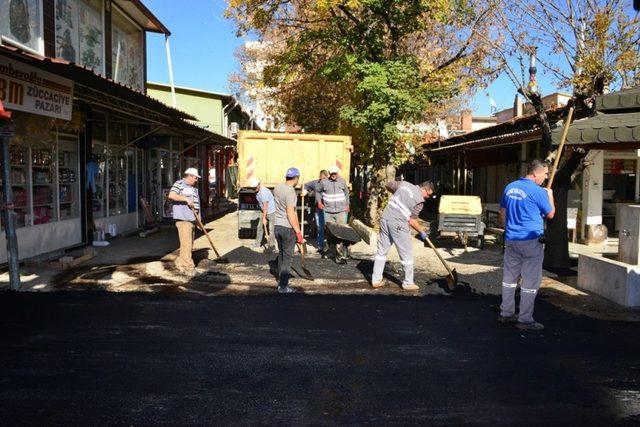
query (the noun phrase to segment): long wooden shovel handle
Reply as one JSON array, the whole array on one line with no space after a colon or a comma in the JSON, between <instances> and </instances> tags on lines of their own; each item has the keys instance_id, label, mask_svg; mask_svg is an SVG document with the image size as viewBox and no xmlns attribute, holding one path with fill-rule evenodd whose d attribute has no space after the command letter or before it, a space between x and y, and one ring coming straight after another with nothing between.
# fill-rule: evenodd
<instances>
[{"instance_id":1,"label":"long wooden shovel handle","mask_svg":"<svg viewBox=\"0 0 640 427\"><path fill-rule=\"evenodd\" d=\"M425 240L431 248L436 254L439 259L445 267L450 275L453 277L453 272L451 268L450 268L448 264L428 237L427 236Z\"/></svg>"},{"instance_id":2,"label":"long wooden shovel handle","mask_svg":"<svg viewBox=\"0 0 640 427\"><path fill-rule=\"evenodd\" d=\"M192 206L190 208L194 214L196 221L197 224L208 240L217 258L221 258L213 242L205 228L201 220L199 215Z\"/></svg>"},{"instance_id":3,"label":"long wooden shovel handle","mask_svg":"<svg viewBox=\"0 0 640 427\"><path fill-rule=\"evenodd\" d=\"M564 125L559 146L557 152L555 159L550 172L546 187L547 189L551 188L554 180L560 159L562 157L562 153L568 133L574 111L574 107L570 107Z\"/></svg>"}]
</instances>

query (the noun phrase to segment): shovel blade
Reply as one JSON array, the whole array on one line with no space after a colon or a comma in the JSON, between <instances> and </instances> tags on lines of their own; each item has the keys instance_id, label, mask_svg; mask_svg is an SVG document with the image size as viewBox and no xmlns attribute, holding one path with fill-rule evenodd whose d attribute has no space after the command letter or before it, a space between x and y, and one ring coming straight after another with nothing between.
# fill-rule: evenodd
<instances>
[{"instance_id":1,"label":"shovel blade","mask_svg":"<svg viewBox=\"0 0 640 427\"><path fill-rule=\"evenodd\" d=\"M458 276L457 272L454 268L451 272L451 274L447 276L447 284L450 290L454 289L458 282Z\"/></svg>"}]
</instances>

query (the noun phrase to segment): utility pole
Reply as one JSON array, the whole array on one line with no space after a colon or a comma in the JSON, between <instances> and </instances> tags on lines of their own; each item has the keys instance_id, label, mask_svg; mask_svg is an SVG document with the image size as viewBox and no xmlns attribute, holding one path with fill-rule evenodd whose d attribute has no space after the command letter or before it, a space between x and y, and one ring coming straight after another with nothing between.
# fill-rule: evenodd
<instances>
[{"instance_id":1,"label":"utility pole","mask_svg":"<svg viewBox=\"0 0 640 427\"><path fill-rule=\"evenodd\" d=\"M10 184L10 170L9 143L10 139L13 135L13 131L10 125L11 112L5 111L0 101L0 148L2 168L2 175L3 197L1 209L6 238L10 281L10 289L16 291L20 289L20 279L18 261L18 248L15 223L15 214L13 202L12 188Z\"/></svg>"}]
</instances>

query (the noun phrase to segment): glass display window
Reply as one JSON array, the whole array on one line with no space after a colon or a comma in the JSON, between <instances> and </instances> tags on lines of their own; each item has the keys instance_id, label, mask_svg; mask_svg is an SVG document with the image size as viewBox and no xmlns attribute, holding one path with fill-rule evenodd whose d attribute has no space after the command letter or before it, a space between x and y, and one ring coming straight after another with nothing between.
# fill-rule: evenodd
<instances>
[{"instance_id":1,"label":"glass display window","mask_svg":"<svg viewBox=\"0 0 640 427\"><path fill-rule=\"evenodd\" d=\"M60 219L62 220L74 218L79 216L80 208L80 195L78 173L79 169L78 140L76 136L70 135L58 135L58 183L59 203Z\"/></svg>"},{"instance_id":2,"label":"glass display window","mask_svg":"<svg viewBox=\"0 0 640 427\"><path fill-rule=\"evenodd\" d=\"M103 143L94 141L92 145L92 152L90 160L87 164L87 182L92 191L92 210L94 219L104 218L107 214L106 195L106 163L105 146Z\"/></svg>"},{"instance_id":3,"label":"glass display window","mask_svg":"<svg viewBox=\"0 0 640 427\"><path fill-rule=\"evenodd\" d=\"M58 216L57 207L58 207L57 182L56 151L56 142L53 136L51 141L44 141L31 145L31 164L32 186L32 225L45 224L57 220Z\"/></svg>"},{"instance_id":4,"label":"glass display window","mask_svg":"<svg viewBox=\"0 0 640 427\"><path fill-rule=\"evenodd\" d=\"M10 181L13 197L13 203L15 207L16 219L16 223L17 227L23 227L31 225L31 207L30 174L30 150L28 145L22 144L15 144L11 143L9 147L10 173ZM1 185L0 187L0 200L3 195ZM0 175L0 184L2 184L2 178Z\"/></svg>"},{"instance_id":5,"label":"glass display window","mask_svg":"<svg viewBox=\"0 0 640 427\"><path fill-rule=\"evenodd\" d=\"M42 0L0 0L0 35L3 42L8 42L38 53L42 55L44 50L43 35L42 8Z\"/></svg>"},{"instance_id":6,"label":"glass display window","mask_svg":"<svg viewBox=\"0 0 640 427\"><path fill-rule=\"evenodd\" d=\"M127 207L126 212L131 213L136 212L137 202L136 204L137 195L136 197L137 188L136 184L137 178L137 172L135 158L136 152L132 149L130 149L125 152L126 162L127 191Z\"/></svg>"},{"instance_id":7,"label":"glass display window","mask_svg":"<svg viewBox=\"0 0 640 427\"><path fill-rule=\"evenodd\" d=\"M114 146L108 146L107 149L108 191L108 212L109 216L124 214L126 212L127 192L127 164L124 152L120 147Z\"/></svg>"}]
</instances>

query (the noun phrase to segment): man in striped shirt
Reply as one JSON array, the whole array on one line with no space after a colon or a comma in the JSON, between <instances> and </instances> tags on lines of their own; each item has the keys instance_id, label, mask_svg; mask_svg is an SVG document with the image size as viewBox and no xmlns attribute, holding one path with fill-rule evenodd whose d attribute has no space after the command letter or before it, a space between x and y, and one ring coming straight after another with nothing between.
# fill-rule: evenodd
<instances>
[{"instance_id":1,"label":"man in striped shirt","mask_svg":"<svg viewBox=\"0 0 640 427\"><path fill-rule=\"evenodd\" d=\"M177 268L181 271L192 271L195 267L192 256L193 240L195 217L192 208L199 213L200 211L200 203L198 191L196 185L200 176L195 168L188 168L185 172L183 178L174 183L169 193L168 198L173 202L172 209L173 218L177 229L180 243L180 248L179 255L175 262Z\"/></svg>"}]
</instances>

